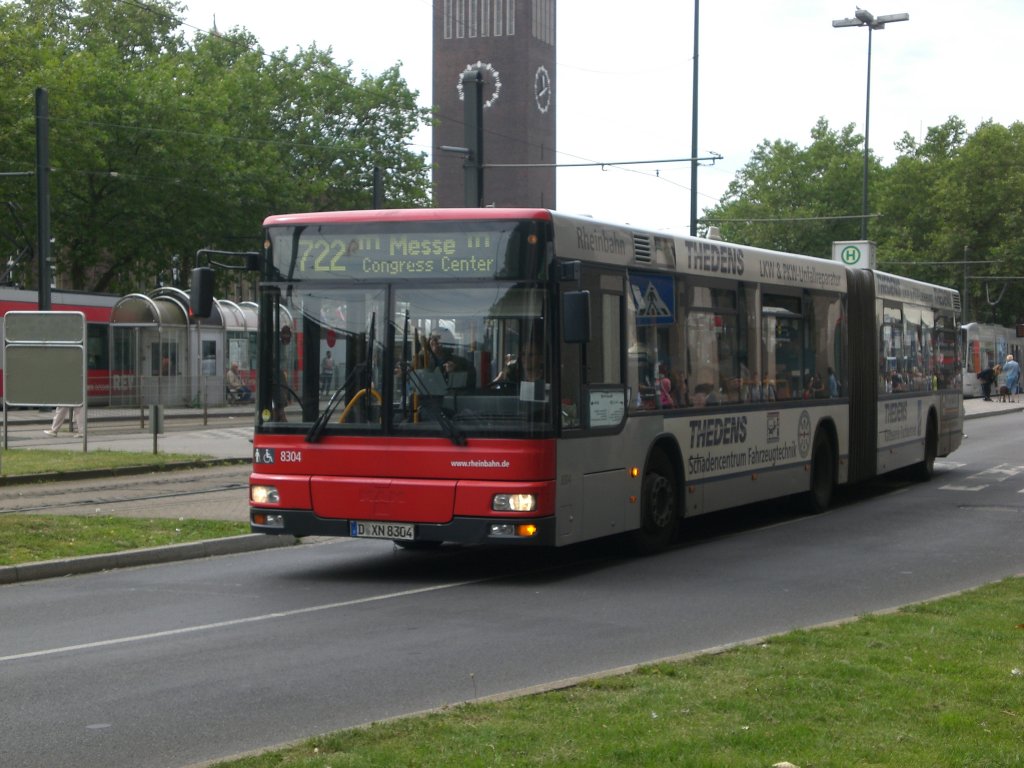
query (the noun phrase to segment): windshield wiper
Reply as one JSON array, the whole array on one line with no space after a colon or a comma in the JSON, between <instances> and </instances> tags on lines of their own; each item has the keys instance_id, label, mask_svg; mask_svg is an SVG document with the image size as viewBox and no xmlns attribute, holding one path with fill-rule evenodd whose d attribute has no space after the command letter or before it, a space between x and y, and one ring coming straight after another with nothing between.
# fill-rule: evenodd
<instances>
[{"instance_id":1,"label":"windshield wiper","mask_svg":"<svg viewBox=\"0 0 1024 768\"><path fill-rule=\"evenodd\" d=\"M321 436L343 392L348 390L349 386L354 382L357 375L362 376L361 389L365 392L372 392L372 371L371 364L374 351L376 314L374 310L371 316L364 360L356 364L345 380L341 387L334 392L327 405L309 431L306 436L306 442L317 442Z\"/></svg>"},{"instance_id":2,"label":"windshield wiper","mask_svg":"<svg viewBox=\"0 0 1024 768\"><path fill-rule=\"evenodd\" d=\"M434 420L440 425L445 436L449 438L453 444L464 447L467 443L466 437L459 428L444 411L440 403L436 403L436 410L432 404L421 405L421 410L425 410L428 416Z\"/></svg>"},{"instance_id":3,"label":"windshield wiper","mask_svg":"<svg viewBox=\"0 0 1024 768\"><path fill-rule=\"evenodd\" d=\"M430 418L439 424L444 434L456 445L462 446L466 445L466 437L448 415L444 411L441 402L442 397L438 395L431 395L427 387L420 379L417 370L407 367L408 364L403 363L405 382L411 381L414 388L422 401L419 407Z\"/></svg>"},{"instance_id":4,"label":"windshield wiper","mask_svg":"<svg viewBox=\"0 0 1024 768\"><path fill-rule=\"evenodd\" d=\"M343 383L332 395L327 405L318 417L305 437L306 442L314 443L318 441L327 425L331 416L341 399L342 394L354 383L357 375L361 375L366 362L355 365Z\"/></svg>"}]
</instances>

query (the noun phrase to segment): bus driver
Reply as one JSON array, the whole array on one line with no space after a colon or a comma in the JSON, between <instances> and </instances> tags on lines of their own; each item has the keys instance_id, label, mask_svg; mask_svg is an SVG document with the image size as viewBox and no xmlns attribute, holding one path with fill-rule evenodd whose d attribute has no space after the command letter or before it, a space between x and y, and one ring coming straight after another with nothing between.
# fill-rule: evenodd
<instances>
[{"instance_id":1,"label":"bus driver","mask_svg":"<svg viewBox=\"0 0 1024 768\"><path fill-rule=\"evenodd\" d=\"M544 377L543 364L543 351L538 340L530 340L522 347L518 356L514 361L504 367L492 382L492 386L499 387L525 382L541 381Z\"/></svg>"}]
</instances>

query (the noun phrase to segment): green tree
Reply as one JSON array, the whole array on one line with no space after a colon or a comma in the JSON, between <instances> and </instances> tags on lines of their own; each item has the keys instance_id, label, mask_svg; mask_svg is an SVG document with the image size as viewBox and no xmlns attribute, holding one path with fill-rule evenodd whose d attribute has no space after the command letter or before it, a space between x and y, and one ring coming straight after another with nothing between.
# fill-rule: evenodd
<instances>
[{"instance_id":1,"label":"green tree","mask_svg":"<svg viewBox=\"0 0 1024 768\"><path fill-rule=\"evenodd\" d=\"M971 277L967 282L966 319L1013 324L1024 315L1024 283L1013 279L1024 272L1024 123L1015 123L1008 127L986 121L969 135L963 120L953 116L945 124L930 129L920 146L906 134L898 146L901 155L887 172L879 196L884 215L878 240L881 263L917 278L947 284L963 290L964 260L990 263L966 264Z\"/></svg>"},{"instance_id":2,"label":"green tree","mask_svg":"<svg viewBox=\"0 0 1024 768\"><path fill-rule=\"evenodd\" d=\"M386 205L426 205L429 201L428 169L424 155L408 150L408 138L428 118L395 66L376 76L353 77L350 64L337 64L328 50L310 47L290 56L284 51L268 54L245 29L200 34L188 42L180 31L180 4L166 0L144 3L93 0L26 0L0 4L0 170L31 169L35 158L32 94L37 86L48 89L51 115L51 212L57 272L71 287L120 293L146 289L191 265L191 256L200 246L243 251L260 247L259 224L268 213L371 206L373 167L382 167ZM34 186L23 180L5 185L31 220L34 215Z\"/></svg>"},{"instance_id":3,"label":"green tree","mask_svg":"<svg viewBox=\"0 0 1024 768\"><path fill-rule=\"evenodd\" d=\"M1024 273L1024 122L1006 127L986 121L970 134L963 120L955 116L929 130L921 143L906 133L897 144L898 158L887 168L871 157L869 181L872 218L868 235L877 242L879 266L892 272L963 289L965 260L992 262L969 265L966 319L1013 324L1024 317L1024 282L1015 279ZM832 241L859 239L863 159L862 140L850 126L834 132L822 118L811 131L811 143L806 147L783 141L763 141L737 175L719 206L705 211L705 222L719 226L726 240L811 255L830 256Z\"/></svg>"},{"instance_id":4,"label":"green tree","mask_svg":"<svg viewBox=\"0 0 1024 768\"><path fill-rule=\"evenodd\" d=\"M811 143L804 149L791 142L764 140L754 151L750 160L738 173L720 204L705 211L705 222L719 226L725 239L757 246L830 258L832 241L858 238L861 205L862 139L850 125L838 131L832 130L824 117L811 130ZM878 164L873 162L872 173L876 173Z\"/></svg>"},{"instance_id":5,"label":"green tree","mask_svg":"<svg viewBox=\"0 0 1024 768\"><path fill-rule=\"evenodd\" d=\"M935 205L936 193L950 185L954 166L953 162L967 140L966 124L959 118L951 117L944 124L929 129L923 142L919 143L906 132L896 146L899 155L893 165L886 169L877 187L876 206L883 214L874 229L874 238L878 244L880 266L885 269L931 282L950 284L961 265L948 263L957 257L953 243L963 243L962 236L953 235L950 242L944 213Z\"/></svg>"}]
</instances>

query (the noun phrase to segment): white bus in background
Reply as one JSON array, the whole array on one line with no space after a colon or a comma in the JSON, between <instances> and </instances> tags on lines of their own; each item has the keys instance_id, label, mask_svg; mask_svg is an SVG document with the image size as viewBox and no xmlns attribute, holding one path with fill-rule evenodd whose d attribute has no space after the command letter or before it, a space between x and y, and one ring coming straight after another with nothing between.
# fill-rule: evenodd
<instances>
[{"instance_id":1,"label":"white bus in background","mask_svg":"<svg viewBox=\"0 0 1024 768\"><path fill-rule=\"evenodd\" d=\"M961 325L962 351L964 368L963 383L963 394L965 398L982 397L981 384L977 375L981 370L1004 362L1007 354L1013 354L1016 360L1021 360L1022 339L1018 338L1016 328L973 322Z\"/></svg>"}]
</instances>

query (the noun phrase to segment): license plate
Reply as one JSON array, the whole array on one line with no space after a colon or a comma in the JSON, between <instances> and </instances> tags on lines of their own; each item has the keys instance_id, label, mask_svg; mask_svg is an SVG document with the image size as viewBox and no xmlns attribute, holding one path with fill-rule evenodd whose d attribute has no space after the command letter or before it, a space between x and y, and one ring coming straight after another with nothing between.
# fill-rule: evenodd
<instances>
[{"instance_id":1,"label":"license plate","mask_svg":"<svg viewBox=\"0 0 1024 768\"><path fill-rule=\"evenodd\" d=\"M400 540L413 540L415 536L414 525L372 521L350 521L350 536L355 537Z\"/></svg>"}]
</instances>

